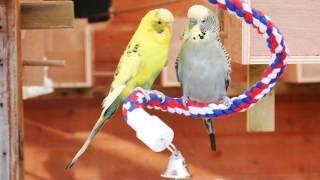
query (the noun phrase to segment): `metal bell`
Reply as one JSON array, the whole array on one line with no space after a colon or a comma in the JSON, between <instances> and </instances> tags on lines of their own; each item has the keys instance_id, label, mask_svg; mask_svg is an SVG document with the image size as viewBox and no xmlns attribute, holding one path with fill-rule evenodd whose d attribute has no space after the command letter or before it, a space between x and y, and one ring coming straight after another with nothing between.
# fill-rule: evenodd
<instances>
[{"instance_id":1,"label":"metal bell","mask_svg":"<svg viewBox=\"0 0 320 180\"><path fill-rule=\"evenodd\" d=\"M191 173L189 171L185 160L180 151L179 151L171 144L174 147L172 151L170 150L172 149L168 148L172 153L169 159L169 161L167 167L167 168L163 174L161 174L162 177L176 179L186 179L191 177Z\"/></svg>"}]
</instances>

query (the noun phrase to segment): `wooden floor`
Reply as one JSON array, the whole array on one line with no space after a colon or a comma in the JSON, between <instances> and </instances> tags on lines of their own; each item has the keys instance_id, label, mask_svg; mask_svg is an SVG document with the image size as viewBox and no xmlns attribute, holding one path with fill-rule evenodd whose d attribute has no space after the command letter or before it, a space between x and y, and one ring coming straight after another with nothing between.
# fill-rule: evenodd
<instances>
[{"instance_id":1,"label":"wooden floor","mask_svg":"<svg viewBox=\"0 0 320 180\"><path fill-rule=\"evenodd\" d=\"M245 113L239 114L222 119L216 120L216 126L218 146L218 153L211 153L208 139L201 120L188 118L156 112L175 132L174 144L180 149L187 160L194 179L200 180L213 179L289 179L320 179L320 115L319 106L320 98L311 96L278 96L276 101L277 117L276 133L245 133ZM81 145L99 114L101 99L46 99L25 101L25 180L70 180L74 179L89 180L123 179L127 180L136 179L161 179L160 175L165 167L169 156L168 152L155 153L138 141L133 130L122 120L120 112L107 125L94 141L87 152L71 170L65 170L64 167Z\"/></svg>"}]
</instances>

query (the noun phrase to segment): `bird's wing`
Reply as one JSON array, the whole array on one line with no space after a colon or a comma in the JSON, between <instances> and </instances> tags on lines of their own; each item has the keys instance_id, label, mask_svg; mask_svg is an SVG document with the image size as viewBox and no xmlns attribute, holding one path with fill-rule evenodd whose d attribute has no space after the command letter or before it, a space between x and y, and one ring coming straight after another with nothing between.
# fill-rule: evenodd
<instances>
[{"instance_id":1,"label":"bird's wing","mask_svg":"<svg viewBox=\"0 0 320 180\"><path fill-rule=\"evenodd\" d=\"M125 84L133 77L135 76L142 65L143 64L142 55L141 43L135 42L130 42L125 51L121 57L119 64L115 72L113 80L110 91L112 92L117 86Z\"/></svg>"},{"instance_id":2,"label":"bird's wing","mask_svg":"<svg viewBox=\"0 0 320 180\"><path fill-rule=\"evenodd\" d=\"M181 71L180 64L180 58L179 55L176 59L175 63L176 77L179 83L180 81L181 83L180 76Z\"/></svg>"},{"instance_id":3,"label":"bird's wing","mask_svg":"<svg viewBox=\"0 0 320 180\"><path fill-rule=\"evenodd\" d=\"M135 41L131 42L130 42L125 51L121 57L120 61L114 75L109 94L103 101L103 107L106 108L112 104L112 103L119 95L125 87L129 80L130 80L136 75L143 65L141 43L139 43Z\"/></svg>"},{"instance_id":4,"label":"bird's wing","mask_svg":"<svg viewBox=\"0 0 320 180\"><path fill-rule=\"evenodd\" d=\"M231 71L232 73L231 66L231 60L229 55L225 50L226 56L227 54L226 58L227 68L227 73L225 81L225 86L226 90L227 90L231 81Z\"/></svg>"},{"instance_id":5,"label":"bird's wing","mask_svg":"<svg viewBox=\"0 0 320 180\"><path fill-rule=\"evenodd\" d=\"M231 82L231 71L232 73L231 64L231 59L229 54L225 48L224 47L220 40L218 40L218 41L220 45L220 46L224 52L226 63L226 68L225 83L225 89L227 90L229 86L229 85Z\"/></svg>"}]
</instances>

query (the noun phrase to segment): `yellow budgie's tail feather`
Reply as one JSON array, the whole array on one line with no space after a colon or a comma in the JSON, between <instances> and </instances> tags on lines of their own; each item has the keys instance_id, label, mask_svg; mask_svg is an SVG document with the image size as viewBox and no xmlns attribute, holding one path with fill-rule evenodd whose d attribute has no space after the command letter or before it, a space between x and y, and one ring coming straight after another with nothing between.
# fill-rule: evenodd
<instances>
[{"instance_id":1,"label":"yellow budgie's tail feather","mask_svg":"<svg viewBox=\"0 0 320 180\"><path fill-rule=\"evenodd\" d=\"M103 108L105 109L109 108L109 107L116 99L121 93L124 89L126 86L124 85L120 85L122 86L119 86L115 88L114 89L112 92L110 92L106 98L104 98L102 105Z\"/></svg>"},{"instance_id":2,"label":"yellow budgie's tail feather","mask_svg":"<svg viewBox=\"0 0 320 180\"><path fill-rule=\"evenodd\" d=\"M75 163L82 155L84 153L95 136L103 126L104 125L106 121L103 117L103 112L100 117L96 123L90 134L85 141L85 142L77 153L74 157L68 164L66 167L66 169L68 169L72 168Z\"/></svg>"},{"instance_id":3,"label":"yellow budgie's tail feather","mask_svg":"<svg viewBox=\"0 0 320 180\"><path fill-rule=\"evenodd\" d=\"M104 107L99 118L89 135L80 149L74 157L68 164L65 169L70 169L86 150L93 139L97 133L101 130L105 123L109 121L111 116L112 116L117 109L121 103L121 102L118 98L125 86L121 86L117 88L116 88L104 99L103 106Z\"/></svg>"}]
</instances>

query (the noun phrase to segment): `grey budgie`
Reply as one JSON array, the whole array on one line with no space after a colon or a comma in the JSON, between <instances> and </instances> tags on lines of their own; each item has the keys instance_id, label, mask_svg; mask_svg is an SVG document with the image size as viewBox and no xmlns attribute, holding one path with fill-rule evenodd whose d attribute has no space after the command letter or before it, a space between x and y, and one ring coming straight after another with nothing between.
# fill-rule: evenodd
<instances>
[{"instance_id":1,"label":"grey budgie","mask_svg":"<svg viewBox=\"0 0 320 180\"><path fill-rule=\"evenodd\" d=\"M190 99L191 100L201 102L222 102L228 106L230 105L230 100L226 95L227 89L229 85L231 73L231 68L230 59L228 54L220 41L219 32L220 31L219 22L217 15L202 5L194 5L188 9L188 24L182 36L183 41L184 41L176 62L176 66L177 80L181 83L183 90L183 98L185 102ZM215 135L213 125L211 119L204 119L205 124L209 134L212 150L216 151Z\"/></svg>"}]
</instances>

